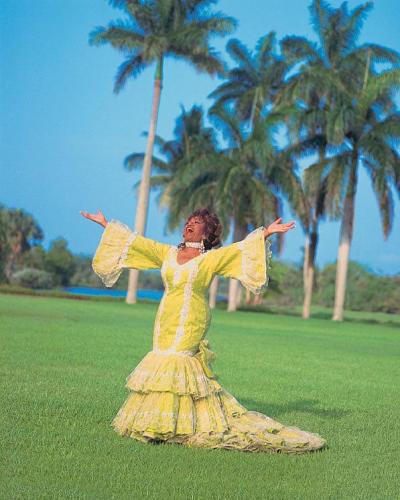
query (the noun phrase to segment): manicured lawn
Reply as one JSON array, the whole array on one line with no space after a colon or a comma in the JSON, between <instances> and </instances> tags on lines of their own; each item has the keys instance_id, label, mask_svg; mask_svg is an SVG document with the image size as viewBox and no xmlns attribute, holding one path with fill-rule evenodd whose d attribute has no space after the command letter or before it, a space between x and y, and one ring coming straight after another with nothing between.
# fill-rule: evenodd
<instances>
[{"instance_id":1,"label":"manicured lawn","mask_svg":"<svg viewBox=\"0 0 400 500\"><path fill-rule=\"evenodd\" d=\"M392 323L378 324L353 321L340 323L322 319L302 320L298 317L259 313L214 311L208 338L217 357L214 367L221 384L249 409L260 411L284 423L319 433L328 440L329 450L305 455L255 454L234 451L189 449L175 445L149 445L118 436L109 424L126 397L125 378L151 347L152 331L156 306L149 304L128 306L123 303L80 301L51 298L0 295L1 429L1 475L0 498L160 498L248 499L361 498L399 498L400 383L400 330L397 317Z\"/></svg>"}]
</instances>

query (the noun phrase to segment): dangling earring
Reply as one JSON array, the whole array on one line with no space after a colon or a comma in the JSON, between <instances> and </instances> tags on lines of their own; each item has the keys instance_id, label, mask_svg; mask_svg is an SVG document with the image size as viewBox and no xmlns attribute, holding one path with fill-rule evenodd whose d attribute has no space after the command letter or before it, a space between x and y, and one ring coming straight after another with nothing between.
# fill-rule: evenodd
<instances>
[{"instance_id":1,"label":"dangling earring","mask_svg":"<svg viewBox=\"0 0 400 500\"><path fill-rule=\"evenodd\" d=\"M201 253L205 253L206 251L204 243L204 239L202 238L201 242L201 246L200 251Z\"/></svg>"}]
</instances>

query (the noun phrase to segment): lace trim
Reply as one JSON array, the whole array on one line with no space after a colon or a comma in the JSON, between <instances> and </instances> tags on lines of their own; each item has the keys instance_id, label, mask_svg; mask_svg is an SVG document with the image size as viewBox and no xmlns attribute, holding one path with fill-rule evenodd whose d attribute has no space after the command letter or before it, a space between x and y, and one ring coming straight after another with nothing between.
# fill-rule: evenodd
<instances>
[{"instance_id":1,"label":"lace trim","mask_svg":"<svg viewBox=\"0 0 400 500\"><path fill-rule=\"evenodd\" d=\"M172 355L187 356L194 356L194 353L191 351L176 351L175 349L169 348L171 349L164 350L154 349L151 351L149 352L152 352L158 355L169 355L174 354Z\"/></svg>"},{"instance_id":2,"label":"lace trim","mask_svg":"<svg viewBox=\"0 0 400 500\"><path fill-rule=\"evenodd\" d=\"M114 245L114 247L110 252L110 261L105 268L110 267L106 272L99 272L93 264L93 259L92 262L92 270L99 276L106 287L112 287L118 279L122 271L122 266L126 260L129 249L130 246L138 234L138 231L133 231L125 224L115 219L111 219L102 234L98 248L100 248L107 243L108 235L108 228L112 228L120 231L123 236L127 238L125 243L120 252L120 248L119 245Z\"/></svg>"},{"instance_id":3,"label":"lace trim","mask_svg":"<svg viewBox=\"0 0 400 500\"><path fill-rule=\"evenodd\" d=\"M161 317L163 313L165 303L169 290L168 279L167 281L166 271L168 259L165 259L162 265L160 270L165 289L158 308L155 321L154 334L153 346L153 350L159 351L158 345L158 341L160 336L161 330Z\"/></svg>"},{"instance_id":4,"label":"lace trim","mask_svg":"<svg viewBox=\"0 0 400 500\"><path fill-rule=\"evenodd\" d=\"M187 266L191 266L197 263L202 261L204 257L210 253L213 249L207 250L206 252L202 253L191 259L180 265L177 261L177 257L178 247L176 246L172 246L171 249L170 261L170 265L176 270L181 270L186 269Z\"/></svg>"},{"instance_id":5,"label":"lace trim","mask_svg":"<svg viewBox=\"0 0 400 500\"><path fill-rule=\"evenodd\" d=\"M116 219L111 219L108 224L112 224L119 229L128 232L126 233L131 233L133 232L129 226Z\"/></svg>"},{"instance_id":6,"label":"lace trim","mask_svg":"<svg viewBox=\"0 0 400 500\"><path fill-rule=\"evenodd\" d=\"M152 417L156 416L163 417L178 417L179 415L179 419L188 419L189 421L193 421L193 414L181 413L178 409L178 411L169 412L163 411L154 410L156 411L135 411L132 416L139 417ZM120 416L124 413L124 410L123 410L117 415Z\"/></svg>"},{"instance_id":7,"label":"lace trim","mask_svg":"<svg viewBox=\"0 0 400 500\"><path fill-rule=\"evenodd\" d=\"M183 269L178 267L177 267L174 272L173 281L173 285L176 286L177 286L181 278L182 273Z\"/></svg>"},{"instance_id":8,"label":"lace trim","mask_svg":"<svg viewBox=\"0 0 400 500\"><path fill-rule=\"evenodd\" d=\"M136 238L139 233L135 231L129 236L129 237L121 253L118 263L120 265L124 264L127 258L128 254L129 248L132 243Z\"/></svg>"},{"instance_id":9,"label":"lace trim","mask_svg":"<svg viewBox=\"0 0 400 500\"><path fill-rule=\"evenodd\" d=\"M187 373L180 373L172 371L164 371L161 373L157 373L156 377L171 377L177 379L186 381L187 380L195 379L202 382L207 382L207 377L203 374L198 375L194 374L187 375ZM142 381L143 378L154 377L154 370L143 370L141 368L137 376L138 380Z\"/></svg>"},{"instance_id":10,"label":"lace trim","mask_svg":"<svg viewBox=\"0 0 400 500\"><path fill-rule=\"evenodd\" d=\"M179 325L176 332L176 336L172 345L171 349L175 350L178 345L184 334L184 328L187 317L189 312L190 302L192 295L192 287L193 281L198 271L198 267L197 262L193 262L190 269L188 278L184 288L184 296L183 303L180 315Z\"/></svg>"},{"instance_id":11,"label":"lace trim","mask_svg":"<svg viewBox=\"0 0 400 500\"><path fill-rule=\"evenodd\" d=\"M245 287L255 294L259 294L268 286L269 280L269 271L271 268L270 264L272 256L272 253L270 249L271 243L268 239L265 239L264 234L265 226L260 226L247 235L244 239L238 242L238 248L242 251L241 271L241 275L236 279L240 280ZM264 238L265 262L265 267L266 271L265 282L260 285L251 284L255 281L255 277L257 274L257 268L259 264L259 256L254 254L254 250L251 246L251 243L255 242L260 238Z\"/></svg>"},{"instance_id":12,"label":"lace trim","mask_svg":"<svg viewBox=\"0 0 400 500\"><path fill-rule=\"evenodd\" d=\"M190 302L192 295L192 288L193 282L198 272L198 263L207 254L204 253L182 265L177 265L175 260L176 256L177 247L171 247L169 258L164 261L161 271L165 288L165 291L160 303L156 318L155 331L153 347L153 351L159 353L172 354L176 354L183 351L177 351L176 349L184 334L184 329L186 321L190 308ZM169 291L168 281L166 277L166 266L169 264L174 270L173 286L176 286L184 268L189 269L189 273L187 281L185 284L183 295L183 302L180 314L179 322L174 340L171 347L166 350L161 351L158 346L158 342L161 331L161 318L164 308L165 299Z\"/></svg>"}]
</instances>

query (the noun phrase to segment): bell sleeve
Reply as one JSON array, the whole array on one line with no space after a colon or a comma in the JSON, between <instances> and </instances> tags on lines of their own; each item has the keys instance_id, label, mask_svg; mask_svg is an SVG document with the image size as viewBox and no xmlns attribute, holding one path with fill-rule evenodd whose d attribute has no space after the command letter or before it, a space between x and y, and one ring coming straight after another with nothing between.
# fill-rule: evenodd
<instances>
[{"instance_id":1,"label":"bell sleeve","mask_svg":"<svg viewBox=\"0 0 400 500\"><path fill-rule=\"evenodd\" d=\"M140 270L154 269L161 268L163 262L170 247L170 245L158 242L131 230L128 226L117 220L113 219L105 227L92 261L92 269L99 276L106 287L112 287L118 279L124 268L132 268Z\"/></svg>"},{"instance_id":2,"label":"bell sleeve","mask_svg":"<svg viewBox=\"0 0 400 500\"><path fill-rule=\"evenodd\" d=\"M260 226L251 232L242 240L220 248L212 250L213 256L213 273L222 276L239 280L245 288L255 294L260 294L268 286L272 253L270 249L270 241L264 237L264 227Z\"/></svg>"}]
</instances>

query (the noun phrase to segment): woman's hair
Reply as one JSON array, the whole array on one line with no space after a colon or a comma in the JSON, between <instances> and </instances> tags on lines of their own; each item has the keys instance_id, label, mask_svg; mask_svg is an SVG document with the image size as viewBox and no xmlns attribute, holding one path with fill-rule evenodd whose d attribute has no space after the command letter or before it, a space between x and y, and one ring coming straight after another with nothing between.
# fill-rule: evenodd
<instances>
[{"instance_id":1,"label":"woman's hair","mask_svg":"<svg viewBox=\"0 0 400 500\"><path fill-rule=\"evenodd\" d=\"M211 212L206 208L198 208L188 216L186 222L195 217L201 218L205 224L205 232L204 245L206 250L216 247L221 246L222 225L218 217L215 212Z\"/></svg>"}]
</instances>

